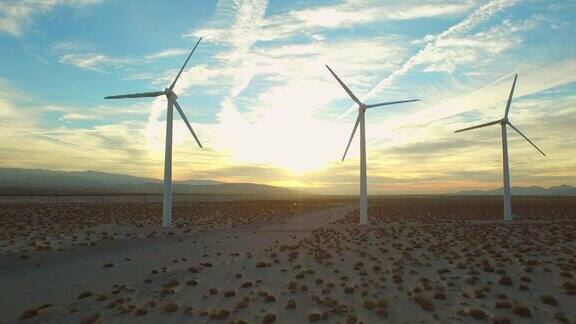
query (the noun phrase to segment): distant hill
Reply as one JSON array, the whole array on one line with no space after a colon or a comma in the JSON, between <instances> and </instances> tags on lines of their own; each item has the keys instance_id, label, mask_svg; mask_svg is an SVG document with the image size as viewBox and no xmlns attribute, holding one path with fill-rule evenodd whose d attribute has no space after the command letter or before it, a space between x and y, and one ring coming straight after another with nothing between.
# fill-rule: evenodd
<instances>
[{"instance_id":1,"label":"distant hill","mask_svg":"<svg viewBox=\"0 0 576 324\"><path fill-rule=\"evenodd\" d=\"M538 186L524 187L519 187L515 186L511 188L512 195L527 196L576 196L576 187L568 185L561 185L559 186L555 186L548 188ZM502 195L502 188L497 189L484 191L480 190L475 190L461 191L454 194L459 195L491 196Z\"/></svg>"},{"instance_id":2,"label":"distant hill","mask_svg":"<svg viewBox=\"0 0 576 324\"><path fill-rule=\"evenodd\" d=\"M133 176L121 174L116 174L94 171L75 171L71 172L36 169L0 168L0 193L5 195L21 193L57 192L62 193L68 193L79 192L83 193L96 192L132 193L162 193L162 180L151 178ZM259 184L245 183L228 183L210 180L189 179L182 181L173 181L173 192L178 193L205 194L276 194L280 195L295 194L300 194L300 192L289 189Z\"/></svg>"}]
</instances>

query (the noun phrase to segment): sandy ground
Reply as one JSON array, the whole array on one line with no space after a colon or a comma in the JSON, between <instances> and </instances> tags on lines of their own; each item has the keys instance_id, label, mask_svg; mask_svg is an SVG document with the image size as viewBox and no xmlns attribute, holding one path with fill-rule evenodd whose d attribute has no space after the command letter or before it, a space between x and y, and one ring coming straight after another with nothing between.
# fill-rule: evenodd
<instances>
[{"instance_id":1,"label":"sandy ground","mask_svg":"<svg viewBox=\"0 0 576 324\"><path fill-rule=\"evenodd\" d=\"M182 229L149 235L149 227L107 228L109 232L142 231L139 235L119 235L114 239L99 241L96 246L76 245L73 249L28 251L24 259L20 253L2 253L0 259L0 322L19 322L22 315L31 317L25 322L142 323L293 323L310 322L341 323L576 323L576 199L527 199L515 202L515 208L521 215L514 222L506 224L500 221L499 199L402 199L372 200L369 209L372 226L356 227L357 210L353 204L306 212L267 223L188 232Z\"/></svg>"},{"instance_id":2,"label":"sandy ground","mask_svg":"<svg viewBox=\"0 0 576 324\"><path fill-rule=\"evenodd\" d=\"M136 298L149 298L158 302L157 311L168 300L180 300L171 294L163 296L158 291L166 282L174 279L180 282L176 289L190 288L185 299L189 305L214 304L213 300L207 301L202 297L213 287L223 289L237 272L250 272L257 260L269 259L267 249L284 244L293 244L316 228L320 228L345 215L351 209L345 207L292 217L288 222L269 225L252 225L233 228L147 237L125 238L99 242L97 246L77 246L74 250L29 252L26 260L18 254L0 255L0 321L14 321L26 309L39 307L46 304L54 305L41 311L39 315L29 321L77 322L91 312L103 313L101 318L116 321L135 321L134 316L117 316L118 309L105 307L102 311L98 309L123 296L132 295ZM95 302L94 296L75 302L82 292L109 295L107 301ZM162 311L155 315L151 314L138 320L158 321ZM186 282L194 277L201 282L196 286L186 286ZM106 229L110 232L128 231L124 228L116 229L109 225ZM184 318L176 315L167 320L178 322ZM193 274L189 270L192 266L200 270L200 274ZM114 285L125 286L119 293ZM79 313L69 314L72 308L78 309ZM153 279L152 283L146 283L144 279ZM209 262L212 266L201 265Z\"/></svg>"},{"instance_id":3,"label":"sandy ground","mask_svg":"<svg viewBox=\"0 0 576 324\"><path fill-rule=\"evenodd\" d=\"M119 239L166 235L158 225L161 224L162 203L108 202L104 203L84 202L56 202L52 200L45 202L0 203L0 253L20 252L24 257L29 252L42 250L59 251L87 245L95 246L104 241ZM282 223L292 216L343 204L346 200L316 199L303 200L297 199L288 200L242 200L217 202L173 203L173 220L176 227L169 232L176 233L194 232L247 225Z\"/></svg>"}]
</instances>

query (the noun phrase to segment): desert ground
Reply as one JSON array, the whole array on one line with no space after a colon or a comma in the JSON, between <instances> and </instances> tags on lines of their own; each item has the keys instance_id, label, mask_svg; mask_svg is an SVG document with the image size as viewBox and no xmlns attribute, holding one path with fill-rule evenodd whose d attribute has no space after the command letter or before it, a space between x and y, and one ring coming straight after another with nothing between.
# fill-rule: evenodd
<instances>
[{"instance_id":1,"label":"desert ground","mask_svg":"<svg viewBox=\"0 0 576 324\"><path fill-rule=\"evenodd\" d=\"M508 224L501 221L501 199L497 197L384 197L371 199L369 204L370 226L357 227L357 201L345 198L211 201L176 202L174 208L175 227L166 230L159 227L162 204L113 201L2 201L0 205L0 323L109 323L206 323L291 323L314 322L337 323L576 323L576 197L515 197L512 204L516 219Z\"/></svg>"}]
</instances>

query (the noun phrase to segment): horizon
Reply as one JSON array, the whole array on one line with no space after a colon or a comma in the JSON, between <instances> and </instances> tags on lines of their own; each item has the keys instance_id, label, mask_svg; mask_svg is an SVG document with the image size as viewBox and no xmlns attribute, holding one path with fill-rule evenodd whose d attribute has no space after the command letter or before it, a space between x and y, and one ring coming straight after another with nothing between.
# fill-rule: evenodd
<instances>
[{"instance_id":1,"label":"horizon","mask_svg":"<svg viewBox=\"0 0 576 324\"><path fill-rule=\"evenodd\" d=\"M500 187L484 189L468 189L456 191L451 191L431 193L419 193L393 192L372 194L368 193L368 197L391 196L428 196L469 194L469 192L478 192L482 194L486 194L490 192L499 195L498 191L503 189L501 185ZM272 186L276 188L294 190L296 193L323 196L321 195L330 196L353 197L356 193L340 192L334 191L329 188L313 189L294 187L284 187ZM268 184L252 182L228 182L216 181L209 179L203 179L187 178L189 179L175 180L173 182L193 186L211 186L223 184L241 184L270 186ZM94 170L74 170L70 171L50 170L39 168L33 169L11 168L6 168L0 167L0 171L3 169L11 169L27 171L29 170L36 171L61 172L68 173L85 173L89 172L98 173L103 173L107 175L114 175L136 177L142 179L154 180L158 183L162 182L163 178L157 178L141 177L118 173L110 173ZM43 190L52 188L57 190L64 189L68 191L72 190L76 190L84 196L85 190L98 194L97 189L90 187L72 187L62 188L58 186L44 184L43 186L37 188L18 186L8 186L5 188L17 188L27 190ZM541 186L511 186L512 189L524 189L541 188L547 190L560 187L568 187L576 189L576 185L565 183L559 185L547 187ZM198 181L215 182L211 184L186 184L187 181ZM105 194L115 188L111 187L102 187L103 191L99 194ZM137 194L161 194L156 192L125 193L130 195ZM180 192L179 195L186 195L188 194ZM187 193L194 195L198 193ZM17 195L22 195L22 192ZM247 194L252 196L252 193Z\"/></svg>"},{"instance_id":2,"label":"horizon","mask_svg":"<svg viewBox=\"0 0 576 324\"><path fill-rule=\"evenodd\" d=\"M165 99L103 100L105 96L134 92L157 91L168 85L200 36L204 37L176 87L180 103L206 149L199 149L178 115L174 120L174 180L198 179L237 183L253 183L317 191L334 190L346 196L358 193L359 137L355 138L345 161L340 161L354 123L353 103L324 67L327 63L365 103L421 98L421 102L371 109L367 114L368 193L372 195L429 194L501 188L502 158L499 130L493 127L456 135L455 130L502 118L514 72L520 74L509 118L549 156L544 158L514 132L508 133L512 187L547 187L576 183L576 140L571 132L576 122L573 105L576 98L576 46L573 41L575 2L548 2L448 0L432 4L424 0L395 4L372 1L303 1L281 4L260 0L235 4L227 0L171 4L154 1L136 1L82 0L74 1L48 1L37 7L30 1L10 1L0 4L0 49L5 55L0 72L0 167L73 171L88 170L162 179L164 159Z\"/></svg>"}]
</instances>

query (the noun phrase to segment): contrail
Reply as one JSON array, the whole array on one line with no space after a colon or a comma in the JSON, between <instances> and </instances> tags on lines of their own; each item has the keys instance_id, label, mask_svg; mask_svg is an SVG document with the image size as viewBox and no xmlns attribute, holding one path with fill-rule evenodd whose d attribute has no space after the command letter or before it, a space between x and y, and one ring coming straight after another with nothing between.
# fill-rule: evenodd
<instances>
[{"instance_id":1,"label":"contrail","mask_svg":"<svg viewBox=\"0 0 576 324\"><path fill-rule=\"evenodd\" d=\"M488 88L492 87L494 85L499 83L512 75L516 74L522 70L522 68L507 74L492 82L484 86L469 94L464 95L459 97L453 98L420 111L420 113L424 112L425 113L429 112L434 111L439 107L445 106L447 102L456 103L472 97ZM429 124L447 117L448 116L438 115L434 119L426 121L425 124ZM385 136L379 136L369 140L369 144L373 144L378 142ZM395 123L400 124L406 124L409 122L405 120L400 121L396 120Z\"/></svg>"},{"instance_id":2,"label":"contrail","mask_svg":"<svg viewBox=\"0 0 576 324\"><path fill-rule=\"evenodd\" d=\"M361 97L361 102L371 97L393 82L397 78L405 74L416 66L421 63L423 58L435 49L441 41L455 34L470 30L481 22L489 18L500 11L515 4L519 0L492 0L477 9L469 15L461 22L452 26L438 35L422 49L408 60L401 68L395 71L387 77L382 80L367 93ZM336 122L343 118L357 107L354 105L337 118Z\"/></svg>"},{"instance_id":3,"label":"contrail","mask_svg":"<svg viewBox=\"0 0 576 324\"><path fill-rule=\"evenodd\" d=\"M521 71L523 69L521 68L517 70L507 74L493 82L490 83L471 93L472 94L464 95L466 96L456 98L456 100L459 100L466 99L475 95L492 86L498 83L512 75L517 73Z\"/></svg>"},{"instance_id":4,"label":"contrail","mask_svg":"<svg viewBox=\"0 0 576 324\"><path fill-rule=\"evenodd\" d=\"M78 144L76 144L69 142L63 140L57 137L49 135L49 134L53 132L47 131L49 132L29 132L23 131L20 129L4 124L4 127L6 127L15 131L17 131L20 133L16 133L11 136L28 135L35 135L43 137L48 139L54 141L62 143L73 146L78 146Z\"/></svg>"},{"instance_id":5,"label":"contrail","mask_svg":"<svg viewBox=\"0 0 576 324\"><path fill-rule=\"evenodd\" d=\"M61 134L77 132L100 132L103 130L89 129L67 129L65 130L44 131L38 132L23 132L14 134L13 136L36 135L42 135L57 134Z\"/></svg>"}]
</instances>

